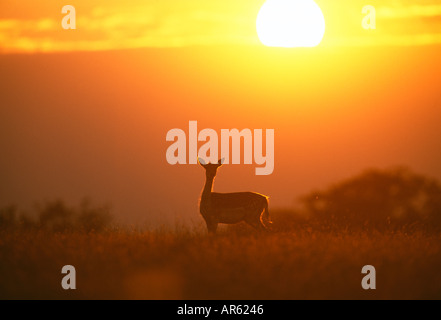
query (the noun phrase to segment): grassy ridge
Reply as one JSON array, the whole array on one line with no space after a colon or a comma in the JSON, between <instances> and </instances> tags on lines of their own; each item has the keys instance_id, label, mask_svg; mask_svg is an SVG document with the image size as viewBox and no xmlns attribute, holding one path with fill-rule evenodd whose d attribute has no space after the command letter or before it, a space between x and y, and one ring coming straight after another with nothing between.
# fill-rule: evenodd
<instances>
[{"instance_id":1,"label":"grassy ridge","mask_svg":"<svg viewBox=\"0 0 441 320\"><path fill-rule=\"evenodd\" d=\"M96 299L100 298L121 299L332 299L407 299L412 298L441 299L441 235L420 232L352 233L346 231L332 232L301 230L260 235L250 231L227 230L215 237L206 236L204 230L182 230L133 232L113 230L101 233L71 232L58 233L33 230L0 232L0 299L23 298L30 299L43 298L65 299L76 298ZM377 272L377 291L366 291L361 288L361 268L367 264L375 265ZM61 267L67 264L75 265L77 273L77 290L64 291L61 287Z\"/></svg>"}]
</instances>

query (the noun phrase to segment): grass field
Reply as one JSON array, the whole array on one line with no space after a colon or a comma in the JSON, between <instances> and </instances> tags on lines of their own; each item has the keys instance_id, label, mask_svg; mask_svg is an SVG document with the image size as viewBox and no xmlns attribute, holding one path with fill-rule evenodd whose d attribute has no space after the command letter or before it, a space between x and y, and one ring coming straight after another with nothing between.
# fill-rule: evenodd
<instances>
[{"instance_id":1,"label":"grass field","mask_svg":"<svg viewBox=\"0 0 441 320\"><path fill-rule=\"evenodd\" d=\"M441 183L403 169L389 171L371 170L321 191L314 191L302 198L303 210L272 208L273 233L259 233L250 227L242 224L221 228L216 236L208 236L201 216L191 213L194 224L170 226L155 229L151 226L122 227L116 222L108 206L95 204L89 199L84 199L78 206L72 206L59 199L38 204L33 212L22 212L19 206L11 205L0 209L0 299L265 299L441 299ZM73 265L76 269L76 290L63 290L61 284L64 275L61 271L64 265ZM376 290L364 290L361 285L364 276L361 272L364 265L373 265L376 270Z\"/></svg>"},{"instance_id":2,"label":"grass field","mask_svg":"<svg viewBox=\"0 0 441 320\"><path fill-rule=\"evenodd\" d=\"M103 299L352 299L441 299L441 236L416 231L408 234L403 231L378 232L318 231L310 228L267 234L259 234L248 228L223 230L215 237L208 236L202 228L190 229L181 227L174 230L141 231L113 230L98 233L77 231L60 233L34 230L0 230L0 299ZM61 286L61 267L70 264L76 268L77 290L63 290ZM362 275L361 270L367 263L376 267L376 290L363 290L361 286Z\"/></svg>"}]
</instances>

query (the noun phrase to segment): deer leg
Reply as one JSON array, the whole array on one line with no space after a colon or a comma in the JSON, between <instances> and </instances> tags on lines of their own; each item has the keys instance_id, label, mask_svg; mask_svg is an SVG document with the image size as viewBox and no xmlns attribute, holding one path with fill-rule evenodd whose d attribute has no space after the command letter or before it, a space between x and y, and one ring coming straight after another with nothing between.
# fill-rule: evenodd
<instances>
[{"instance_id":1,"label":"deer leg","mask_svg":"<svg viewBox=\"0 0 441 320\"><path fill-rule=\"evenodd\" d=\"M209 233L211 234L215 234L217 229L218 224L215 222L209 221L211 222L207 221L206 222L207 228Z\"/></svg>"},{"instance_id":2,"label":"deer leg","mask_svg":"<svg viewBox=\"0 0 441 320\"><path fill-rule=\"evenodd\" d=\"M257 215L245 220L245 222L254 228L259 231L268 231L265 225L261 222L260 217L261 216Z\"/></svg>"}]
</instances>

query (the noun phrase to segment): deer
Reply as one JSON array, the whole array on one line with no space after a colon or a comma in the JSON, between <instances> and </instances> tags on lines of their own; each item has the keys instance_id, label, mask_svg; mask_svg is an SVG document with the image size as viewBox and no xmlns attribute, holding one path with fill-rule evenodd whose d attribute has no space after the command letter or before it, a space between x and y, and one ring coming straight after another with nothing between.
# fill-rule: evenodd
<instances>
[{"instance_id":1,"label":"deer","mask_svg":"<svg viewBox=\"0 0 441 320\"><path fill-rule=\"evenodd\" d=\"M205 169L206 177L205 184L200 199L199 206L199 210L206 223L209 234L215 234L219 223L226 224L235 224L243 221L259 231L269 231L269 227L272 223L268 209L269 201L269 197L259 193L251 192L218 193L213 191L213 186L217 171L222 165L224 159L219 159L217 163L207 163L202 159L198 157L198 163Z\"/></svg>"}]
</instances>

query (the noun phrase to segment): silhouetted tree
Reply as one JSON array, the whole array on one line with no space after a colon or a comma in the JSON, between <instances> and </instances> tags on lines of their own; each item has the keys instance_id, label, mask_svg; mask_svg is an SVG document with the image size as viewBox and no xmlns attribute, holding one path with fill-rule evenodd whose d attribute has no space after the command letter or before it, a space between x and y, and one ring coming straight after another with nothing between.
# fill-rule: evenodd
<instances>
[{"instance_id":1,"label":"silhouetted tree","mask_svg":"<svg viewBox=\"0 0 441 320\"><path fill-rule=\"evenodd\" d=\"M10 205L3 208L0 208L0 229L8 229L15 228L17 224L17 207L13 205Z\"/></svg>"},{"instance_id":2,"label":"silhouetted tree","mask_svg":"<svg viewBox=\"0 0 441 320\"><path fill-rule=\"evenodd\" d=\"M422 175L416 174L405 168L398 168L389 170L383 170L373 169L366 171L360 175L337 184L323 191L314 191L301 198L306 213L312 218L318 219L326 223L353 227L372 228L382 230L391 227L395 228L405 226L421 227L432 230L441 230L441 187L438 182Z\"/></svg>"}]
</instances>

